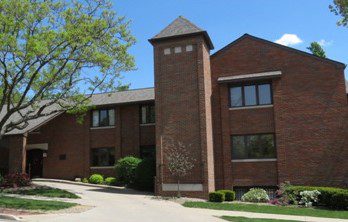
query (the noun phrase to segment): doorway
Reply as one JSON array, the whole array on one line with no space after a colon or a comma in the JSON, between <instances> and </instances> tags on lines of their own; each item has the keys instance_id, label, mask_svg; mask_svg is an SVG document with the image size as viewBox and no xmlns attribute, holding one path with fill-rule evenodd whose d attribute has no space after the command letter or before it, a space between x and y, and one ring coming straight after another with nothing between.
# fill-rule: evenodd
<instances>
[{"instance_id":1,"label":"doorway","mask_svg":"<svg viewBox=\"0 0 348 222\"><path fill-rule=\"evenodd\" d=\"M43 150L39 149L30 149L32 150L27 150L27 158L26 165L27 163L26 169L27 173L30 177L31 178L38 178L42 177L43 173Z\"/></svg>"}]
</instances>

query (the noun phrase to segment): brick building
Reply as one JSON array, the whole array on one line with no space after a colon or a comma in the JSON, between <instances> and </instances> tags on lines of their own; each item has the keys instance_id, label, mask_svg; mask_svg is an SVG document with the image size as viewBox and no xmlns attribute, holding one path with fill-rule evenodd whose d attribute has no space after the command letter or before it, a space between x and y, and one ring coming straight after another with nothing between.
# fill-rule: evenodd
<instances>
[{"instance_id":1,"label":"brick building","mask_svg":"<svg viewBox=\"0 0 348 222\"><path fill-rule=\"evenodd\" d=\"M176 189L176 180L168 171L169 148L179 142L187 149L194 166L191 173L182 180L181 189L186 196L206 197L208 192L218 189L234 189L242 193L250 187L258 186L272 189L286 180L294 184L347 187L348 183L348 116L347 94L344 77L345 65L329 59L325 59L246 34L211 55L213 44L207 32L193 24L183 17L179 17L158 34L149 40L154 48L155 87L107 94L97 94L92 97L92 105L97 108L88 112L83 123L78 124L73 116L63 113L31 121L26 129L12 131L0 141L0 170L9 172L28 171L34 177L73 179L77 177L85 177L95 172L112 175L114 162L121 157L132 155L143 157L156 155L156 194L171 195Z\"/></svg>"}]
</instances>

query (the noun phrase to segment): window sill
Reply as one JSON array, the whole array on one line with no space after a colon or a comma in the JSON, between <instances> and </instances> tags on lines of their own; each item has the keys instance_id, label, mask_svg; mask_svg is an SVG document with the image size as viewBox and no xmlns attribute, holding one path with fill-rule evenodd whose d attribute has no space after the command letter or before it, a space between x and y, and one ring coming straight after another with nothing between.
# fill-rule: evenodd
<instances>
[{"instance_id":1,"label":"window sill","mask_svg":"<svg viewBox=\"0 0 348 222\"><path fill-rule=\"evenodd\" d=\"M271 105L262 105L252 106L236 107L229 108L229 110L236 110L251 109L255 109L264 108L268 108L273 107L273 104L269 104Z\"/></svg>"},{"instance_id":2,"label":"window sill","mask_svg":"<svg viewBox=\"0 0 348 222\"><path fill-rule=\"evenodd\" d=\"M140 126L155 126L155 123L147 123L145 124L140 124Z\"/></svg>"},{"instance_id":3,"label":"window sill","mask_svg":"<svg viewBox=\"0 0 348 222\"><path fill-rule=\"evenodd\" d=\"M270 158L268 159L244 159L232 160L232 162L274 162L278 160L275 158Z\"/></svg>"},{"instance_id":4,"label":"window sill","mask_svg":"<svg viewBox=\"0 0 348 222\"><path fill-rule=\"evenodd\" d=\"M90 167L90 169L114 169L114 166L102 166L98 167L96 166L94 167Z\"/></svg>"},{"instance_id":5,"label":"window sill","mask_svg":"<svg viewBox=\"0 0 348 222\"><path fill-rule=\"evenodd\" d=\"M90 127L91 130L106 129L111 129L116 127L114 126L105 126L103 127Z\"/></svg>"}]
</instances>

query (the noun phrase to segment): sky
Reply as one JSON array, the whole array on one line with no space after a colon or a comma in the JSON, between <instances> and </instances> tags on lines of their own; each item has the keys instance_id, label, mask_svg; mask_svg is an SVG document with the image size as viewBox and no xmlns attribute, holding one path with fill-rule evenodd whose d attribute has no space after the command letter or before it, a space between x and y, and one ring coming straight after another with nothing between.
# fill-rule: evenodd
<instances>
[{"instance_id":1,"label":"sky","mask_svg":"<svg viewBox=\"0 0 348 222\"><path fill-rule=\"evenodd\" d=\"M328 7L332 2L332 0L253 0L151 0L113 0L115 11L120 15L124 16L131 21L130 29L132 34L136 37L137 42L129 51L135 58L137 70L124 73L122 83L130 83L132 89L138 88L153 87L154 83L153 75L153 49L148 40L163 29L176 18L181 15L208 32L216 49L210 52L213 53L246 33L295 48L300 50L307 51L306 47L313 41L317 41L323 46L328 58L348 64L348 28L335 25L340 18L331 12ZM346 79L348 79L348 67L345 72Z\"/></svg>"}]
</instances>

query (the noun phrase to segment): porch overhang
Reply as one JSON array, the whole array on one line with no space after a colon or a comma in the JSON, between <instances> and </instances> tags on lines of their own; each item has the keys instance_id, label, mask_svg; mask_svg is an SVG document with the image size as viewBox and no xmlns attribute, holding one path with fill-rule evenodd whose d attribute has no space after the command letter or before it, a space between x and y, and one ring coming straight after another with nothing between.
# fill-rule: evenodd
<instances>
[{"instance_id":1,"label":"porch overhang","mask_svg":"<svg viewBox=\"0 0 348 222\"><path fill-rule=\"evenodd\" d=\"M48 143L40 143L36 144L29 144L26 146L26 150L38 149L43 150L48 150Z\"/></svg>"},{"instance_id":2,"label":"porch overhang","mask_svg":"<svg viewBox=\"0 0 348 222\"><path fill-rule=\"evenodd\" d=\"M280 71L268 71L270 72L266 72L256 73L246 74L230 76L219 77L218 79L218 83L227 83L242 82L246 81L263 80L269 79L280 78L282 74L282 72Z\"/></svg>"}]
</instances>

